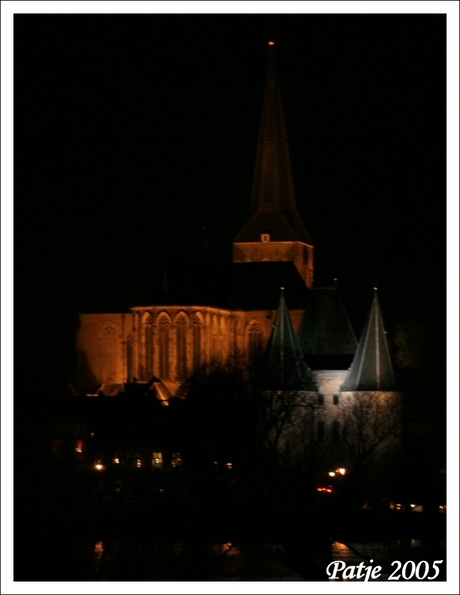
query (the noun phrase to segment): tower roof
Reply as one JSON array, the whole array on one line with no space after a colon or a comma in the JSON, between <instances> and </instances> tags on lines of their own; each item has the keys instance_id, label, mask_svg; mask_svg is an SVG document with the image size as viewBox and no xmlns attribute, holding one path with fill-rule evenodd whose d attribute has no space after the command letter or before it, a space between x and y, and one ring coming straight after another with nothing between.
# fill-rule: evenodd
<instances>
[{"instance_id":1,"label":"tower roof","mask_svg":"<svg viewBox=\"0 0 460 595\"><path fill-rule=\"evenodd\" d=\"M352 356L356 351L358 343L337 289L333 288L316 288L309 292L305 312L299 332L299 341L308 364L314 369L347 369L351 362Z\"/></svg>"},{"instance_id":2,"label":"tower roof","mask_svg":"<svg viewBox=\"0 0 460 595\"><path fill-rule=\"evenodd\" d=\"M273 241L298 241L308 244L312 243L302 221L297 213L290 158L281 98L274 59L273 46L269 45L267 73L255 168L250 205L251 218L236 238L234 242L249 242L260 241L261 234L268 233Z\"/></svg>"},{"instance_id":3,"label":"tower roof","mask_svg":"<svg viewBox=\"0 0 460 595\"><path fill-rule=\"evenodd\" d=\"M267 349L267 367L265 381L267 388L274 390L316 390L312 376L303 356L284 297L284 289L282 288L277 314L271 337Z\"/></svg>"},{"instance_id":4,"label":"tower roof","mask_svg":"<svg viewBox=\"0 0 460 595\"><path fill-rule=\"evenodd\" d=\"M375 290L371 309L358 345L357 351L354 357L351 368L346 380L341 389L343 391L395 391L396 389L392 365L385 331L377 295L377 290Z\"/></svg>"}]
</instances>

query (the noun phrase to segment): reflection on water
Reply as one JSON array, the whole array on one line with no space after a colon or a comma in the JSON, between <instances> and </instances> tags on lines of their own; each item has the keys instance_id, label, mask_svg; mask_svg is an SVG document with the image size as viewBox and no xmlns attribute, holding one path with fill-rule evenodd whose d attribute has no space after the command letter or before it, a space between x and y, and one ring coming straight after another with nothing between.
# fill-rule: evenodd
<instances>
[{"instance_id":1,"label":"reflection on water","mask_svg":"<svg viewBox=\"0 0 460 595\"><path fill-rule=\"evenodd\" d=\"M244 580L303 580L300 575L280 562L262 545L238 545L232 542L206 544L198 542L184 543L180 542L166 543L142 543L107 541L97 541L92 543L92 566L91 579L98 581L170 581L207 580L215 581Z\"/></svg>"},{"instance_id":2,"label":"reflection on water","mask_svg":"<svg viewBox=\"0 0 460 595\"><path fill-rule=\"evenodd\" d=\"M443 560L440 570L439 580L445 580L446 575L445 560L445 539L440 539L438 543L426 542L421 539L411 539L406 541L400 540L385 542L370 542L350 543L332 542L332 561L344 561L347 566L356 566L363 562L366 567L373 561L373 566L383 566L378 581L388 580L388 576L396 569L391 563L397 561L404 562L410 560L416 564L421 561L438 559ZM356 579L329 579L333 580L358 580Z\"/></svg>"},{"instance_id":3,"label":"reflection on water","mask_svg":"<svg viewBox=\"0 0 460 595\"><path fill-rule=\"evenodd\" d=\"M101 565L104 553L104 545L102 541L97 541L94 547L93 552L93 580L97 580L99 576L101 568Z\"/></svg>"}]
</instances>

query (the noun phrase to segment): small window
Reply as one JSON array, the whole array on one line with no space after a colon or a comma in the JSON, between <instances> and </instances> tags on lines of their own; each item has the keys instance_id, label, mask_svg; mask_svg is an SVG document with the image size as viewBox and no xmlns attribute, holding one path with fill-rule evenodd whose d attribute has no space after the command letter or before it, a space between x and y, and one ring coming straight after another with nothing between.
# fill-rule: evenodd
<instances>
[{"instance_id":1,"label":"small window","mask_svg":"<svg viewBox=\"0 0 460 595\"><path fill-rule=\"evenodd\" d=\"M319 421L317 425L317 441L319 442L323 442L324 440L324 436L325 432L324 431L325 425L323 421Z\"/></svg>"},{"instance_id":2,"label":"small window","mask_svg":"<svg viewBox=\"0 0 460 595\"><path fill-rule=\"evenodd\" d=\"M339 394L334 394L333 397L333 404L335 405L339 405Z\"/></svg>"},{"instance_id":3,"label":"small window","mask_svg":"<svg viewBox=\"0 0 460 595\"><path fill-rule=\"evenodd\" d=\"M265 243L270 242L270 234L261 234L261 241Z\"/></svg>"},{"instance_id":4,"label":"small window","mask_svg":"<svg viewBox=\"0 0 460 595\"><path fill-rule=\"evenodd\" d=\"M324 395L320 393L318 395L318 403L319 405L323 405L324 403Z\"/></svg>"},{"instance_id":5,"label":"small window","mask_svg":"<svg viewBox=\"0 0 460 595\"><path fill-rule=\"evenodd\" d=\"M334 422L333 423L333 441L335 442L339 442L340 440L340 422L336 421Z\"/></svg>"},{"instance_id":6,"label":"small window","mask_svg":"<svg viewBox=\"0 0 460 595\"><path fill-rule=\"evenodd\" d=\"M161 469L163 465L163 456L161 452L154 452L153 454L152 461L152 467L157 468Z\"/></svg>"},{"instance_id":7,"label":"small window","mask_svg":"<svg viewBox=\"0 0 460 595\"><path fill-rule=\"evenodd\" d=\"M172 452L171 465L173 468L180 467L182 464L181 453L175 452L173 454Z\"/></svg>"}]
</instances>

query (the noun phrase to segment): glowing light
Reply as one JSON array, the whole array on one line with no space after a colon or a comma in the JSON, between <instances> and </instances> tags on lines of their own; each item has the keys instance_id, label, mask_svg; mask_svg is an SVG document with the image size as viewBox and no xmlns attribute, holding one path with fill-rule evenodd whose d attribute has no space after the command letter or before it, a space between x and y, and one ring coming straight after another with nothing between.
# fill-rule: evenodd
<instances>
[{"instance_id":1,"label":"glowing light","mask_svg":"<svg viewBox=\"0 0 460 595\"><path fill-rule=\"evenodd\" d=\"M80 440L76 442L76 443L75 451L78 453L82 453L83 451L83 441Z\"/></svg>"},{"instance_id":2,"label":"glowing light","mask_svg":"<svg viewBox=\"0 0 460 595\"><path fill-rule=\"evenodd\" d=\"M332 471L327 474L331 477L333 477L337 474L333 471Z\"/></svg>"},{"instance_id":3,"label":"glowing light","mask_svg":"<svg viewBox=\"0 0 460 595\"><path fill-rule=\"evenodd\" d=\"M346 469L344 468L339 468L335 471L341 474L339 475L345 475L346 471Z\"/></svg>"},{"instance_id":4,"label":"glowing light","mask_svg":"<svg viewBox=\"0 0 460 595\"><path fill-rule=\"evenodd\" d=\"M411 504L411 506L410 504L411 508L415 508L416 506L416 504Z\"/></svg>"},{"instance_id":5,"label":"glowing light","mask_svg":"<svg viewBox=\"0 0 460 595\"><path fill-rule=\"evenodd\" d=\"M228 469L232 469L233 465L232 463L227 463L226 465Z\"/></svg>"},{"instance_id":6,"label":"glowing light","mask_svg":"<svg viewBox=\"0 0 460 595\"><path fill-rule=\"evenodd\" d=\"M179 453L172 453L171 465L174 469L182 464L181 454Z\"/></svg>"},{"instance_id":7,"label":"glowing light","mask_svg":"<svg viewBox=\"0 0 460 595\"><path fill-rule=\"evenodd\" d=\"M446 512L446 505L439 505L439 512L444 513Z\"/></svg>"},{"instance_id":8,"label":"glowing light","mask_svg":"<svg viewBox=\"0 0 460 595\"><path fill-rule=\"evenodd\" d=\"M138 458L137 460L136 458L136 466L137 468L141 468L143 465L143 464L142 460Z\"/></svg>"},{"instance_id":9,"label":"glowing light","mask_svg":"<svg viewBox=\"0 0 460 595\"><path fill-rule=\"evenodd\" d=\"M269 41L268 44L270 46L274 46L275 44L275 42L273 41Z\"/></svg>"},{"instance_id":10,"label":"glowing light","mask_svg":"<svg viewBox=\"0 0 460 595\"><path fill-rule=\"evenodd\" d=\"M333 493L333 489L329 487L318 487L317 490L318 492L327 493Z\"/></svg>"},{"instance_id":11,"label":"glowing light","mask_svg":"<svg viewBox=\"0 0 460 595\"><path fill-rule=\"evenodd\" d=\"M114 462L115 464L119 464L120 463L120 459L118 458L114 458Z\"/></svg>"},{"instance_id":12,"label":"glowing light","mask_svg":"<svg viewBox=\"0 0 460 595\"><path fill-rule=\"evenodd\" d=\"M98 461L94 464L94 468L99 471L101 471L105 469L105 466L100 462L102 461Z\"/></svg>"},{"instance_id":13,"label":"glowing light","mask_svg":"<svg viewBox=\"0 0 460 595\"><path fill-rule=\"evenodd\" d=\"M163 464L163 456L161 452L153 452L152 465L156 468L162 468Z\"/></svg>"}]
</instances>

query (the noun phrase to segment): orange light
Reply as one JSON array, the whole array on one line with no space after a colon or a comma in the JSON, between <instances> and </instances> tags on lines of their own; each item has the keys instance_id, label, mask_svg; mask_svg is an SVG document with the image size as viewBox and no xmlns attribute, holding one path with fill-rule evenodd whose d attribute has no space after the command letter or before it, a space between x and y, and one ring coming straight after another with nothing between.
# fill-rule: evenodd
<instances>
[{"instance_id":1,"label":"orange light","mask_svg":"<svg viewBox=\"0 0 460 595\"><path fill-rule=\"evenodd\" d=\"M275 44L275 42L273 41L269 41L268 44L270 46L274 46Z\"/></svg>"},{"instance_id":2,"label":"orange light","mask_svg":"<svg viewBox=\"0 0 460 595\"><path fill-rule=\"evenodd\" d=\"M104 470L105 468L103 464L99 461L95 463L94 468L99 471Z\"/></svg>"}]
</instances>

